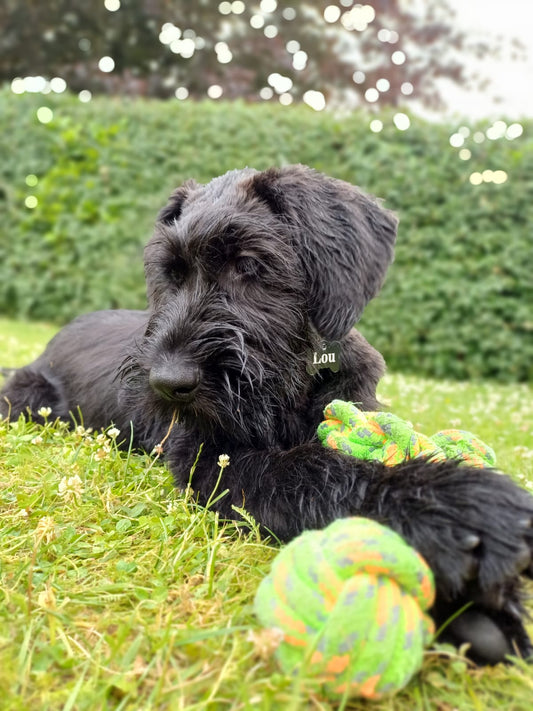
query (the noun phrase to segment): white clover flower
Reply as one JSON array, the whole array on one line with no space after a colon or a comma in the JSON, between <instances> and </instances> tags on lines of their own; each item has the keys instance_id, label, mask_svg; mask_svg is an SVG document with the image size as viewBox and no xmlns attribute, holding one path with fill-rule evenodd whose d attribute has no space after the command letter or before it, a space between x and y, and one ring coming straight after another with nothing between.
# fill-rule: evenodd
<instances>
[{"instance_id":1,"label":"white clover flower","mask_svg":"<svg viewBox=\"0 0 533 711\"><path fill-rule=\"evenodd\" d=\"M173 500L167 503L166 510L167 514L171 514L176 511L177 511L179 505L177 500Z\"/></svg>"},{"instance_id":2,"label":"white clover flower","mask_svg":"<svg viewBox=\"0 0 533 711\"><path fill-rule=\"evenodd\" d=\"M59 484L58 491L59 495L67 502L74 502L78 503L84 491L83 483L78 474L70 477L64 476Z\"/></svg>"},{"instance_id":3,"label":"white clover flower","mask_svg":"<svg viewBox=\"0 0 533 711\"><path fill-rule=\"evenodd\" d=\"M47 586L46 590L39 593L37 601L38 605L43 608L48 609L56 609L56 597L51 587Z\"/></svg>"},{"instance_id":4,"label":"white clover flower","mask_svg":"<svg viewBox=\"0 0 533 711\"><path fill-rule=\"evenodd\" d=\"M31 444L35 445L39 445L43 443L44 440L43 440L42 436L38 435L31 440Z\"/></svg>"},{"instance_id":5,"label":"white clover flower","mask_svg":"<svg viewBox=\"0 0 533 711\"><path fill-rule=\"evenodd\" d=\"M120 434L120 430L119 429L115 427L111 427L107 432L108 437L112 439L115 439Z\"/></svg>"},{"instance_id":6,"label":"white clover flower","mask_svg":"<svg viewBox=\"0 0 533 711\"><path fill-rule=\"evenodd\" d=\"M50 516L45 516L40 518L40 519L35 530L35 534L37 538L41 539L48 543L55 539L56 535L56 527L55 520Z\"/></svg>"},{"instance_id":7,"label":"white clover flower","mask_svg":"<svg viewBox=\"0 0 533 711\"><path fill-rule=\"evenodd\" d=\"M229 464L230 463L230 459L229 455L225 454L220 454L218 460L218 466L222 469L226 468Z\"/></svg>"},{"instance_id":8,"label":"white clover flower","mask_svg":"<svg viewBox=\"0 0 533 711\"><path fill-rule=\"evenodd\" d=\"M52 412L52 408L42 406L38 411L38 415L46 419Z\"/></svg>"},{"instance_id":9,"label":"white clover flower","mask_svg":"<svg viewBox=\"0 0 533 711\"><path fill-rule=\"evenodd\" d=\"M101 447L96 451L95 456L96 460L101 461L107 459L111 450L108 444L103 444L105 445Z\"/></svg>"}]
</instances>

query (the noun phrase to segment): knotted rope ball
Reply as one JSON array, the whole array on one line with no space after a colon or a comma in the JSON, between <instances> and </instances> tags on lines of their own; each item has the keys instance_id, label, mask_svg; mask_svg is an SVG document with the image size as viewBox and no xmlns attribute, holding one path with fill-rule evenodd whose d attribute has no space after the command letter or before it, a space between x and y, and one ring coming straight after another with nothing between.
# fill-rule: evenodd
<instances>
[{"instance_id":1,"label":"knotted rope ball","mask_svg":"<svg viewBox=\"0 0 533 711\"><path fill-rule=\"evenodd\" d=\"M434 602L434 585L432 573L422 557L392 530L368 519L355 517L337 520L322 531L306 531L282 549L274 561L270 574L260 583L255 600L255 612L263 626L280 630L283 636L275 654L286 673L296 673L300 670L319 679L329 695L373 698L402 689L421 666L423 651L434 633L433 621L424 613Z\"/></svg>"},{"instance_id":2,"label":"knotted rope ball","mask_svg":"<svg viewBox=\"0 0 533 711\"><path fill-rule=\"evenodd\" d=\"M326 446L363 460L378 460L389 466L393 466L403 461L425 455L435 461L442 461L446 459L456 459L475 467L493 467L496 462L494 451L474 434L465 430L449 429L441 431L430 437L415 431L410 423L389 412L365 412L358 409L354 403L334 399L324 410L324 421L317 428L318 439Z\"/></svg>"}]
</instances>

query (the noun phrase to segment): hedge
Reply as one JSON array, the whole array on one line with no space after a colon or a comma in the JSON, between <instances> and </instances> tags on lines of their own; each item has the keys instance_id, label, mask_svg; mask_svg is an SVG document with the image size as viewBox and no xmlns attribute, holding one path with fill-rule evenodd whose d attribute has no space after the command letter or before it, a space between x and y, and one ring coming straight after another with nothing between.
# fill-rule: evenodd
<instances>
[{"instance_id":1,"label":"hedge","mask_svg":"<svg viewBox=\"0 0 533 711\"><path fill-rule=\"evenodd\" d=\"M64 322L78 313L99 308L144 307L145 297L142 269L142 248L149 236L155 215L175 186L191 176L202 182L231 169L248 165L261 169L276 164L300 162L358 185L379 196L401 216L396 258L381 295L370 304L358 327L385 356L391 369L433 376L458 378L487 377L510 381L533 379L533 251L531 241L533 218L533 123L524 123L524 135L514 140L487 140L479 144L468 138L471 160L461 160L448 139L456 127L413 121L408 131L397 131L389 115L383 115L384 130L377 135L369 130L370 116L364 113L316 113L304 106L283 107L272 104L166 102L100 98L85 104L70 96L11 95L7 90L0 93L0 293L0 312L8 316ZM472 185L468 179L472 171L505 170L509 177L505 183ZM51 107L54 119L44 125L36 118L39 106ZM33 210L24 202L29 195L38 200Z\"/></svg>"}]
</instances>

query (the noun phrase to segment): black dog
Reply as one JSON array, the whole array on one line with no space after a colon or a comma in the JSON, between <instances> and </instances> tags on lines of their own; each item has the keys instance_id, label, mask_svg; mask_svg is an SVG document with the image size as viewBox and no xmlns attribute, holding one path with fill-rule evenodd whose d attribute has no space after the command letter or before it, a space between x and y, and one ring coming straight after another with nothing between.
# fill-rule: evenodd
<instances>
[{"instance_id":1,"label":"black dog","mask_svg":"<svg viewBox=\"0 0 533 711\"><path fill-rule=\"evenodd\" d=\"M234 507L244 507L268 530L285 541L307 528L322 527L335 518L351 515L369 516L395 529L425 557L435 573L438 595L433 614L439 624L469 602L470 608L447 627L448 639L472 642L471 657L481 662L497 662L510 652L527 657L533 652L524 624L519 575L532 575L533 497L497 472L417 459L390 468L378 462L360 461L319 445L315 433L325 405L334 398L350 400L369 410L378 408L375 387L384 370L382 358L352 327L368 301L377 293L393 253L397 219L358 189L300 166L262 172L247 170L231 172L202 187L191 181L177 190L161 213L144 256L150 311L105 311L78 318L57 335L40 358L15 374L4 388L0 412L15 417L28 408L34 415L40 406L51 406L54 415L66 420L79 408L87 426L100 427L114 423L125 435L133 424L134 444L149 450L164 437L176 412L179 421L165 445L166 457L178 486L186 485L192 473L192 486L206 503L217 481L219 454L229 454L230 466L223 470L221 489L229 491L215 505L225 517L238 517Z\"/></svg>"}]
</instances>

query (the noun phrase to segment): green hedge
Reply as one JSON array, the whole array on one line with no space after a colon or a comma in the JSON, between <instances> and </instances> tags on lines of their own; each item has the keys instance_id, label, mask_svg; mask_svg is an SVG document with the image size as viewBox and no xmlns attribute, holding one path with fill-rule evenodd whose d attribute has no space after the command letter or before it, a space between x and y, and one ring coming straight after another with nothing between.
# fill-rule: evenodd
<instances>
[{"instance_id":1,"label":"green hedge","mask_svg":"<svg viewBox=\"0 0 533 711\"><path fill-rule=\"evenodd\" d=\"M69 96L12 95L7 90L0 94L0 308L2 314L63 322L80 312L107 307L143 307L145 302L141 255L156 215L172 188L190 176L202 182L233 168L301 162L359 185L386 199L387 206L398 211L401 220L396 259L381 295L368 307L359 328L384 355L392 369L442 377L492 377L504 380L533 379L533 159L532 124L526 124L523 136L511 142L503 139L477 144L467 140L473 158L463 162L448 142L453 128L415 121L407 132L396 131L389 115L382 116L386 128L378 135L368 130L369 116L362 113L318 114L305 107L187 102L150 102L99 98L86 105ZM469 174L486 169L505 170L510 178L503 184L470 185ZM55 112L49 124L39 123L35 111L44 104ZM28 194L36 197L39 205L31 210L24 205ZM36 187L25 184L28 174L39 177Z\"/></svg>"}]
</instances>

